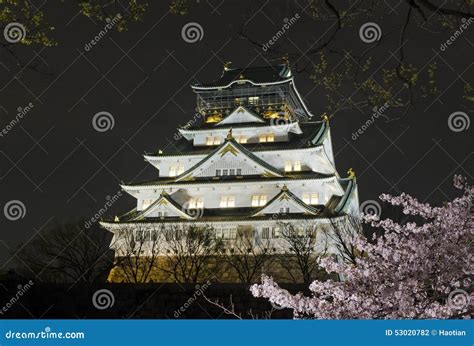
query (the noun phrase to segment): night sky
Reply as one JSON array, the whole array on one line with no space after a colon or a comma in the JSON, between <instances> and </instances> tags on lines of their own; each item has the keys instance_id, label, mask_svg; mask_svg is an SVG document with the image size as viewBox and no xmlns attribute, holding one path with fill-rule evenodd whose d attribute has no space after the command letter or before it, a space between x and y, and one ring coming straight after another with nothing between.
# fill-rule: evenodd
<instances>
[{"instance_id":1,"label":"night sky","mask_svg":"<svg viewBox=\"0 0 474 346\"><path fill-rule=\"evenodd\" d=\"M8 133L0 138L0 208L12 200L19 200L26 206L24 218L12 222L0 214L0 262L3 270L14 264L10 259L15 249L49 226L79 218L90 219L105 203L107 197L118 193L120 181L136 181L156 178L158 172L143 160L142 154L173 145L176 128L192 118L196 99L189 85L198 81L210 81L219 78L224 62L230 60L234 67L280 64L282 54L267 52L238 35L245 22L246 32L257 42L267 42L281 27L285 19L297 14L301 17L273 47L291 53L291 63L297 62L299 67L309 64L312 58L305 55L306 51L331 32L330 22L315 22L307 16L306 2L266 1L193 2L188 14L182 16L169 13L169 3L151 2L141 22L131 23L128 32L110 32L88 51L83 48L104 26L76 13L78 8L56 2L47 2L43 8L55 30L52 36L59 42L57 47L47 48L36 46L14 48L16 54L35 68L21 68L7 51L0 49L0 127L4 128L15 116L18 108L33 103L33 108ZM437 63L439 95L421 99L403 116L403 111L392 107L386 113L393 121L381 118L356 140L351 139L352 134L371 116L370 108L344 110L337 113L331 124L336 163L339 172L343 177L350 166L357 172L360 201L375 199L382 193L409 192L422 201L438 203L456 196L451 182L454 174L462 174L472 179L472 127L456 133L448 128L448 116L458 110L472 118L472 104L462 97L465 81L473 81L474 25L444 51L440 51L440 44L450 37L452 30L439 31L421 30L415 22L407 28L405 51L409 61L423 67L428 61ZM383 36L373 54L374 64L382 68L396 64L400 27L407 10L404 2L385 8L339 32L331 44L335 47L361 53L372 46L359 39L359 26L368 21L379 23ZM310 79L311 68L295 73L295 84L312 112L318 117L325 111L325 92ZM92 117L101 110L113 114L114 128L105 132L97 132L92 125ZM189 22L199 23L203 29L203 39L192 44L183 40L180 29ZM120 214L135 207L135 199L124 193L109 215ZM341 87L341 94L347 97L354 92L352 84ZM341 60L341 54L332 54L327 58L333 65Z\"/></svg>"}]
</instances>

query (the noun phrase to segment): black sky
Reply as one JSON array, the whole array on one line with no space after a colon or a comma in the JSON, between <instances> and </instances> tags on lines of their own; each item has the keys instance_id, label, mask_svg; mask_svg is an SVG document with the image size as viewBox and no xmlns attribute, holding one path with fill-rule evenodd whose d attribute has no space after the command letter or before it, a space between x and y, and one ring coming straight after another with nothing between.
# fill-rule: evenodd
<instances>
[{"instance_id":1,"label":"black sky","mask_svg":"<svg viewBox=\"0 0 474 346\"><path fill-rule=\"evenodd\" d=\"M142 154L172 145L177 126L188 121L193 115L195 96L188 85L194 82L213 80L220 75L224 61L231 60L234 66L261 65L278 62L279 56L266 53L238 35L247 13L255 14L247 25L247 32L258 41L267 42L281 26L284 19L298 14L302 17L275 46L300 55L300 63L308 60L302 53L329 29L329 23L316 23L302 10L303 2L275 1L270 3L247 1L195 2L186 16L168 14L168 2L151 2L142 22L132 24L126 33L111 32L87 53L83 47L104 27L82 16L75 16L76 7L49 1L43 9L55 29L53 35L60 44L55 48L19 47L15 52L27 61L37 53L35 61L43 73L17 67L12 57L3 50L0 56L0 124L2 129L15 116L17 108L31 103L35 106L8 134L0 138L0 207L12 200L21 200L26 206L26 217L11 222L0 214L0 262L5 270L12 263L10 255L16 247L28 241L45 227L76 218L88 219L104 205L106 198L119 190L119 181L144 180L156 177L156 171L144 162ZM350 137L371 115L356 109L341 111L332 122L332 136L338 170L342 176L352 166L358 175L360 200L376 199L381 193L409 192L423 201L438 203L456 195L451 186L453 174L458 173L472 177L472 125L468 130L457 133L450 130L447 121L450 114L458 110L473 116L463 97L464 81L472 81L473 44L474 40L472 27L446 51L440 53L439 46L451 35L451 29L436 33L420 30L414 23L409 29L406 52L410 60L421 66L433 58L438 64L438 87L441 92L440 98L429 97L418 102L403 119L387 123L382 118L355 142ZM381 26L384 38L374 56L377 65L394 63L391 52L396 52L402 16L408 10L401 1L393 13L389 7L369 18ZM324 111L324 92L316 87L308 73L295 73L296 85L312 112L318 116ZM369 47L359 39L358 29L367 19L342 31L335 39L335 45L361 53ZM92 117L99 111L111 112L116 122L112 131L99 133L92 126ZM204 36L200 42L188 43L181 38L181 29L187 22L197 22L204 28ZM135 199L125 194L113 208L119 214L134 207ZM398 117L396 108L386 112L391 117ZM351 94L350 86L340 91L347 96ZM339 61L342 56L335 54L327 58Z\"/></svg>"}]
</instances>

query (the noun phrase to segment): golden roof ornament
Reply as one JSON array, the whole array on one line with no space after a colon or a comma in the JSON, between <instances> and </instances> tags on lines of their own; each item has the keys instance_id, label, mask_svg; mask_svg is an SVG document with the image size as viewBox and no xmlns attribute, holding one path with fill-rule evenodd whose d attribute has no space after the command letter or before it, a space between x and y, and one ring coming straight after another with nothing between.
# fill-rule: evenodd
<instances>
[{"instance_id":1,"label":"golden roof ornament","mask_svg":"<svg viewBox=\"0 0 474 346\"><path fill-rule=\"evenodd\" d=\"M282 58L282 62L287 65L290 65L289 60L289 56L287 52Z\"/></svg>"},{"instance_id":2,"label":"golden roof ornament","mask_svg":"<svg viewBox=\"0 0 474 346\"><path fill-rule=\"evenodd\" d=\"M348 178L353 179L356 177L355 173L352 167L347 171L348 177Z\"/></svg>"},{"instance_id":3,"label":"golden roof ornament","mask_svg":"<svg viewBox=\"0 0 474 346\"><path fill-rule=\"evenodd\" d=\"M242 79L244 79L245 78L243 74L240 74L239 78Z\"/></svg>"},{"instance_id":4,"label":"golden roof ornament","mask_svg":"<svg viewBox=\"0 0 474 346\"><path fill-rule=\"evenodd\" d=\"M228 139L226 140L229 140L233 139L232 130L232 128L230 128L226 138Z\"/></svg>"},{"instance_id":5,"label":"golden roof ornament","mask_svg":"<svg viewBox=\"0 0 474 346\"><path fill-rule=\"evenodd\" d=\"M158 154L161 155L163 154L163 152L160 148L160 150L158 150Z\"/></svg>"},{"instance_id":6,"label":"golden roof ornament","mask_svg":"<svg viewBox=\"0 0 474 346\"><path fill-rule=\"evenodd\" d=\"M328 116L326 112L325 112L321 115L321 119L326 123L329 124L329 122L333 117L333 115L332 114Z\"/></svg>"},{"instance_id":7,"label":"golden roof ornament","mask_svg":"<svg viewBox=\"0 0 474 346\"><path fill-rule=\"evenodd\" d=\"M226 71L230 70L230 67L232 63L231 61L226 61L224 64L224 71Z\"/></svg>"},{"instance_id":8,"label":"golden roof ornament","mask_svg":"<svg viewBox=\"0 0 474 346\"><path fill-rule=\"evenodd\" d=\"M286 184L284 184L281 189L281 191L283 191L287 192L288 190L288 188Z\"/></svg>"},{"instance_id":9,"label":"golden roof ornament","mask_svg":"<svg viewBox=\"0 0 474 346\"><path fill-rule=\"evenodd\" d=\"M120 222L120 220L118 216L115 216L114 221L115 222Z\"/></svg>"}]
</instances>

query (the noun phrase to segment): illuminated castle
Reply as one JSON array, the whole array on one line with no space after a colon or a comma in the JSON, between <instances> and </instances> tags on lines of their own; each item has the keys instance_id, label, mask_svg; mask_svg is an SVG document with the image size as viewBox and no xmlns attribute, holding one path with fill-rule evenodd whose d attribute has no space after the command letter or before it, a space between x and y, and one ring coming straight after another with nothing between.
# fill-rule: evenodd
<instances>
[{"instance_id":1,"label":"illuminated castle","mask_svg":"<svg viewBox=\"0 0 474 346\"><path fill-rule=\"evenodd\" d=\"M144 155L145 159L159 171L158 177L151 181L123 184L121 188L136 199L136 208L112 221L101 222L102 226L114 233L125 228L132 232L139 227L142 238L151 239L154 232L168 225L212 227L215 237L224 240L230 249L234 240L244 233L252 235L255 244L269 238L276 253L285 253L285 246L281 238L281 222L295 225L310 224L313 229L329 224L333 219L342 220L349 214L358 214L359 207L356 180L351 171L348 178L340 178L335 166L328 116L316 117L308 110L296 88L291 70L287 64L277 66L242 68L230 68L226 65L220 78L213 82L193 85L192 89L197 96L197 113L192 121L178 129L180 135L173 148L151 155ZM323 244L315 244L315 251ZM327 239L321 241L327 246Z\"/></svg>"}]
</instances>

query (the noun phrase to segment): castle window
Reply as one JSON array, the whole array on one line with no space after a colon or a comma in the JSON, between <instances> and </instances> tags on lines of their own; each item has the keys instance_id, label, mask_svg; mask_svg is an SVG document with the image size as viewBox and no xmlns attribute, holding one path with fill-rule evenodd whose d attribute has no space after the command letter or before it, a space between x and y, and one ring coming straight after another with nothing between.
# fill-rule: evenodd
<instances>
[{"instance_id":1,"label":"castle window","mask_svg":"<svg viewBox=\"0 0 474 346\"><path fill-rule=\"evenodd\" d=\"M235 169L230 169L229 171L229 175L234 176L235 174Z\"/></svg>"},{"instance_id":2,"label":"castle window","mask_svg":"<svg viewBox=\"0 0 474 346\"><path fill-rule=\"evenodd\" d=\"M272 230L272 238L279 238L281 234L280 228L277 227L273 227Z\"/></svg>"},{"instance_id":3,"label":"castle window","mask_svg":"<svg viewBox=\"0 0 474 346\"><path fill-rule=\"evenodd\" d=\"M289 213L290 209L289 207L281 207L279 213L281 214L285 214Z\"/></svg>"},{"instance_id":4,"label":"castle window","mask_svg":"<svg viewBox=\"0 0 474 346\"><path fill-rule=\"evenodd\" d=\"M222 238L225 239L235 239L237 231L235 227L233 228L224 228L222 231Z\"/></svg>"},{"instance_id":5,"label":"castle window","mask_svg":"<svg viewBox=\"0 0 474 346\"><path fill-rule=\"evenodd\" d=\"M222 175L222 171L219 169L217 169L216 172L216 176L221 176Z\"/></svg>"},{"instance_id":6,"label":"castle window","mask_svg":"<svg viewBox=\"0 0 474 346\"><path fill-rule=\"evenodd\" d=\"M236 169L237 175L241 175L242 173L242 169L238 168Z\"/></svg>"},{"instance_id":7,"label":"castle window","mask_svg":"<svg viewBox=\"0 0 474 346\"><path fill-rule=\"evenodd\" d=\"M269 133L267 134L261 134L259 137L259 142L274 142L274 135L273 133Z\"/></svg>"},{"instance_id":8,"label":"castle window","mask_svg":"<svg viewBox=\"0 0 474 346\"><path fill-rule=\"evenodd\" d=\"M314 205L318 204L319 200L319 198L318 193L303 193L302 199L304 203L310 205Z\"/></svg>"},{"instance_id":9,"label":"castle window","mask_svg":"<svg viewBox=\"0 0 474 346\"><path fill-rule=\"evenodd\" d=\"M223 175L226 176L228 175L228 169L223 169Z\"/></svg>"},{"instance_id":10,"label":"castle window","mask_svg":"<svg viewBox=\"0 0 474 346\"><path fill-rule=\"evenodd\" d=\"M183 173L184 171L184 165L180 164L173 164L175 165L170 165L169 172L169 176L172 177L177 176Z\"/></svg>"},{"instance_id":11,"label":"castle window","mask_svg":"<svg viewBox=\"0 0 474 346\"><path fill-rule=\"evenodd\" d=\"M301 171L301 161L294 161L293 168L294 171Z\"/></svg>"},{"instance_id":12,"label":"castle window","mask_svg":"<svg viewBox=\"0 0 474 346\"><path fill-rule=\"evenodd\" d=\"M249 97L248 99L248 103L252 105L257 105L259 100L259 97L257 96L253 96L255 97Z\"/></svg>"},{"instance_id":13,"label":"castle window","mask_svg":"<svg viewBox=\"0 0 474 346\"><path fill-rule=\"evenodd\" d=\"M242 144L247 143L247 137L243 136L239 136L235 137L235 138L237 142Z\"/></svg>"},{"instance_id":14,"label":"castle window","mask_svg":"<svg viewBox=\"0 0 474 346\"><path fill-rule=\"evenodd\" d=\"M253 195L252 198L251 202L252 206L256 207L257 206L264 206L267 202L267 196L265 195Z\"/></svg>"},{"instance_id":15,"label":"castle window","mask_svg":"<svg viewBox=\"0 0 474 346\"><path fill-rule=\"evenodd\" d=\"M191 198L188 203L188 208L191 209L202 209L203 207L203 199L199 197L197 198Z\"/></svg>"},{"instance_id":16,"label":"castle window","mask_svg":"<svg viewBox=\"0 0 474 346\"><path fill-rule=\"evenodd\" d=\"M149 207L154 201L153 199L144 199L142 203L142 209L145 209Z\"/></svg>"},{"instance_id":17,"label":"castle window","mask_svg":"<svg viewBox=\"0 0 474 346\"><path fill-rule=\"evenodd\" d=\"M220 137L212 136L208 136L206 139L206 145L212 146L213 145L219 145L221 141Z\"/></svg>"},{"instance_id":18,"label":"castle window","mask_svg":"<svg viewBox=\"0 0 474 346\"><path fill-rule=\"evenodd\" d=\"M163 219L167 216L167 212L165 211L158 211L158 217L162 219Z\"/></svg>"},{"instance_id":19,"label":"castle window","mask_svg":"<svg viewBox=\"0 0 474 346\"><path fill-rule=\"evenodd\" d=\"M262 230L262 239L270 239L270 227L263 227Z\"/></svg>"},{"instance_id":20,"label":"castle window","mask_svg":"<svg viewBox=\"0 0 474 346\"><path fill-rule=\"evenodd\" d=\"M223 208L228 208L235 207L235 196L221 196L220 203L220 207Z\"/></svg>"},{"instance_id":21,"label":"castle window","mask_svg":"<svg viewBox=\"0 0 474 346\"><path fill-rule=\"evenodd\" d=\"M297 171L301 171L301 161L286 161L285 164L285 172Z\"/></svg>"}]
</instances>

